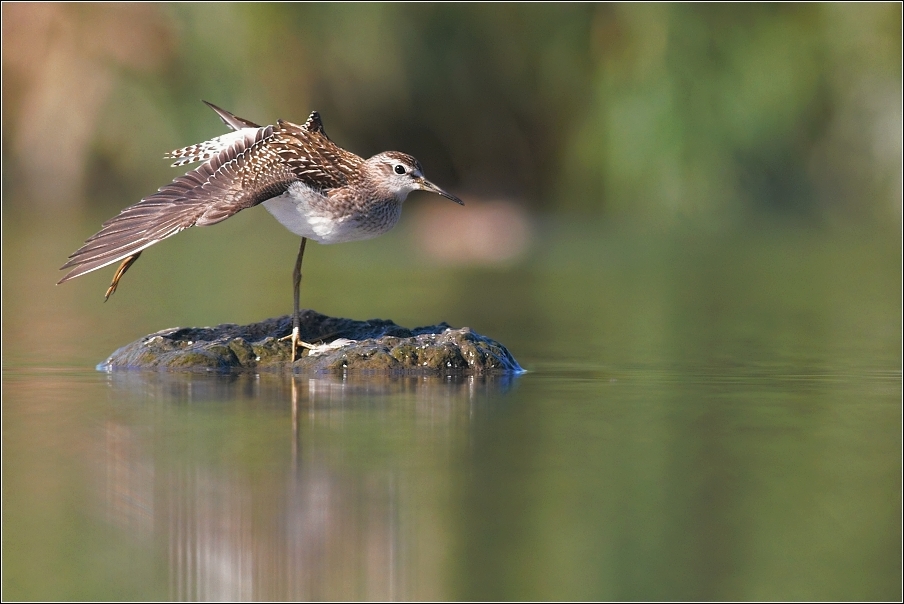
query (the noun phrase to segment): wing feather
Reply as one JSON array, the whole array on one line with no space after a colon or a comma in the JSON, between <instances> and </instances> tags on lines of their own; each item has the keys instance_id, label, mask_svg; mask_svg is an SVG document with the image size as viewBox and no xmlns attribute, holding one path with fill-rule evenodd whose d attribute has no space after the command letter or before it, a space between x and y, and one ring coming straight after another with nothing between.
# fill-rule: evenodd
<instances>
[{"instance_id":1,"label":"wing feather","mask_svg":"<svg viewBox=\"0 0 904 604\"><path fill-rule=\"evenodd\" d=\"M287 166L273 166L271 161L274 131L272 127L260 129L252 142L245 138L238 139L212 159L161 188L156 193L125 209L118 215L105 222L101 230L90 237L61 268L72 270L61 279L61 283L129 257L164 239L194 225L205 226L217 223L242 210L260 203L285 191L296 179Z\"/></svg>"},{"instance_id":2,"label":"wing feather","mask_svg":"<svg viewBox=\"0 0 904 604\"><path fill-rule=\"evenodd\" d=\"M326 195L333 189L348 185L359 176L362 158L337 146L327 137L318 113L314 111L303 126L280 120L273 126L262 127L207 103L234 132L193 146L171 152L170 157L180 159L174 165L203 161L201 165L176 179L104 223L100 231L89 238L60 269L70 269L60 283L122 260L106 296L115 291L119 280L144 249L187 228L215 224L243 210L285 193L292 183L301 182Z\"/></svg>"}]
</instances>

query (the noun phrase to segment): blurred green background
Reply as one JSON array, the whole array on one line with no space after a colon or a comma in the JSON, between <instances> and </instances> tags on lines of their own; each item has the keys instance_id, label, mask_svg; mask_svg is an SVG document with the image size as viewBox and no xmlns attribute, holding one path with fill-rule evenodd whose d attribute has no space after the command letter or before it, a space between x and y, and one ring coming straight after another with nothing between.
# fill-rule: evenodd
<instances>
[{"instance_id":1,"label":"blurred green background","mask_svg":"<svg viewBox=\"0 0 904 604\"><path fill-rule=\"evenodd\" d=\"M3 596L8 599L555 599L896 600L901 588L901 353L902 85L901 4L609 5L3 4ZM148 250L107 304L101 304L112 266L57 287L61 264L104 221L182 173L161 158L166 151L220 135L225 129L201 98L258 123L301 122L316 108L334 142L365 157L390 148L416 155L430 179L466 201L464 209L437 196L411 195L397 230L373 241L307 248L301 305L335 316L390 318L403 325L465 324L506 344L529 373L513 381L220 376L95 372L92 368L118 346L165 327L251 322L291 311L290 275L299 240L258 207L208 229L191 229Z\"/></svg>"},{"instance_id":2,"label":"blurred green background","mask_svg":"<svg viewBox=\"0 0 904 604\"><path fill-rule=\"evenodd\" d=\"M636 5L389 5L25 4L3 6L3 165L5 202L57 208L85 204L113 212L154 190L174 175L157 156L168 149L209 138L224 129L199 99L206 99L259 123L273 123L277 117L300 122L316 107L335 141L365 156L387 149L409 150L423 162L431 178L467 195L508 197L533 210L625 217L661 226L684 222L719 227L747 221L752 213L769 212L790 220L899 222L901 214L901 9L898 4Z\"/></svg>"},{"instance_id":3,"label":"blurred green background","mask_svg":"<svg viewBox=\"0 0 904 604\"><path fill-rule=\"evenodd\" d=\"M879 263L899 271L902 206L901 7L896 4L667 5L177 4L3 4L3 218L4 326L9 334L40 327L48 342L33 359L74 359L70 349L98 359L123 342L163 327L252 321L291 310L289 276L298 240L258 207L212 228L192 229L147 251L108 305L97 304L114 271L111 266L56 288L59 265L106 220L183 172L162 159L163 152L220 135L225 128L200 98L257 122L302 121L317 108L335 142L365 157L391 148L418 156L429 178L466 200L464 209L427 194L411 196L397 231L374 241L309 249L302 303L323 312L359 318L381 316L412 325L445 321L510 336L543 326L551 315L520 310L511 302L550 294L529 275L537 265L565 271L574 261L589 261L591 273L610 265L642 282L658 279L640 259L684 254L687 242L699 242L717 257L740 236L767 236L756 245L776 253L821 233L835 253L848 254L832 237L892 252ZM468 303L468 290L489 296L482 304Z\"/></svg>"}]
</instances>

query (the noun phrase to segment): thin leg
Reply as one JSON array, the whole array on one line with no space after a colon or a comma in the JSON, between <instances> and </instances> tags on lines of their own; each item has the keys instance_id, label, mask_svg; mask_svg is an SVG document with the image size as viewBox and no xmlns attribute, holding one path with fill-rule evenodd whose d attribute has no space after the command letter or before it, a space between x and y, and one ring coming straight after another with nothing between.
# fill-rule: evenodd
<instances>
[{"instance_id":1,"label":"thin leg","mask_svg":"<svg viewBox=\"0 0 904 604\"><path fill-rule=\"evenodd\" d=\"M294 284L293 308L292 354L291 358L294 363L296 349L300 340L300 320L299 316L300 308L300 286L302 274L301 269L307 238L302 237L296 263L293 272L293 286Z\"/></svg>"},{"instance_id":2,"label":"thin leg","mask_svg":"<svg viewBox=\"0 0 904 604\"><path fill-rule=\"evenodd\" d=\"M105 303L116 290L120 280L125 273L138 258L141 254L140 250L139 252L127 257L120 265L117 270L110 285L106 291L104 301Z\"/></svg>"},{"instance_id":3,"label":"thin leg","mask_svg":"<svg viewBox=\"0 0 904 604\"><path fill-rule=\"evenodd\" d=\"M293 327L291 335L280 339L282 340L291 339L291 360L294 364L297 347L302 347L311 349L315 347L300 340L300 297L301 269L304 251L306 246L307 238L302 237L299 251L293 273L293 287L294 291L293 302Z\"/></svg>"}]
</instances>

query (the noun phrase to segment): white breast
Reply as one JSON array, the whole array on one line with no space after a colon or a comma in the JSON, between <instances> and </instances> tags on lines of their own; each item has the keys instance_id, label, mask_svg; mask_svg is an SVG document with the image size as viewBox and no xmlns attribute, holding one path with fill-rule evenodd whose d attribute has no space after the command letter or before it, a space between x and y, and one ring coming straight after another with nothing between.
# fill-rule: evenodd
<instances>
[{"instance_id":1,"label":"white breast","mask_svg":"<svg viewBox=\"0 0 904 604\"><path fill-rule=\"evenodd\" d=\"M311 239L322 244L339 243L373 238L387 231L395 224L401 211L400 203L390 222L382 228L376 228L372 221L361 215L339 215L335 212L324 211L324 207L329 204L329 200L318 191L304 184L296 182L282 195L263 202L264 207L282 224L294 234Z\"/></svg>"}]
</instances>

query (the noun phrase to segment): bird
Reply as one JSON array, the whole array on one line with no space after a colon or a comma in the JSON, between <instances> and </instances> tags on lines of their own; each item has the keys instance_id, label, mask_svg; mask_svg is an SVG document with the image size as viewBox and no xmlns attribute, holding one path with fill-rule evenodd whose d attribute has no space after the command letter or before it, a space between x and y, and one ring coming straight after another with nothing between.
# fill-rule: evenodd
<instances>
[{"instance_id":1,"label":"bird","mask_svg":"<svg viewBox=\"0 0 904 604\"><path fill-rule=\"evenodd\" d=\"M248 208L261 205L292 233L302 237L293 272L293 327L291 335L291 361L295 361L297 348L313 348L299 337L299 309L302 260L308 238L324 245L370 239L386 233L398 222L404 201L411 192L420 190L438 194L464 206L464 202L426 179L421 165L413 156L397 151L386 151L365 159L336 145L325 132L320 114L314 110L302 126L279 118L274 125L261 126L238 116L203 100L232 131L209 140L166 153L174 168L196 163L201 164L103 223L101 230L87 239L59 270L70 269L59 284L120 261L103 300L107 301L116 290L121 279L145 249L190 227L214 225Z\"/></svg>"}]
</instances>

